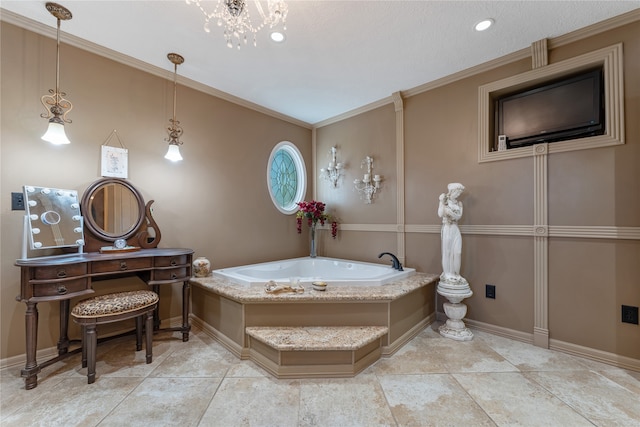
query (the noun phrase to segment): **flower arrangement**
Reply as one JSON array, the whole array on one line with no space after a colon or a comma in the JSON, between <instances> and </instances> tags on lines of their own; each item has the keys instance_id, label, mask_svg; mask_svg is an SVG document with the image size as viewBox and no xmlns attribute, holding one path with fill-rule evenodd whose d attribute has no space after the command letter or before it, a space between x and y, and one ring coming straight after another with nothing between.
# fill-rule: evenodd
<instances>
[{"instance_id":1,"label":"flower arrangement","mask_svg":"<svg viewBox=\"0 0 640 427\"><path fill-rule=\"evenodd\" d=\"M336 238L337 232L337 222L328 214L324 213L326 205L324 203L313 200L309 202L305 201L297 203L300 208L296 214L297 228L297 233L301 233L302 222L303 218L306 218L309 227L314 227L319 221L322 226L326 222L331 221L331 233L333 238Z\"/></svg>"}]
</instances>

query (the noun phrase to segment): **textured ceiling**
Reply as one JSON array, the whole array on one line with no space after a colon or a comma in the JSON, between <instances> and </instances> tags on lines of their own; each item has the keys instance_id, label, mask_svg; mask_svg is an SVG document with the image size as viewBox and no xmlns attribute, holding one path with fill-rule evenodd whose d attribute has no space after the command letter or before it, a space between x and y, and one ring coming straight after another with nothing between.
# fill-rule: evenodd
<instances>
[{"instance_id":1,"label":"textured ceiling","mask_svg":"<svg viewBox=\"0 0 640 427\"><path fill-rule=\"evenodd\" d=\"M227 48L221 29L213 24L211 34L203 31L204 17L198 8L181 0L149 1L88 1L58 0L73 13L73 20L62 22L62 33L67 33L169 71L174 68L165 55L171 51L185 56L185 63L179 66L178 74L218 90L309 124L314 124L388 97L394 92L408 90L465 69L530 46L533 41L555 37L640 7L640 1L326 1L288 0L289 10L285 43L277 45L267 39L267 31L259 32L257 48L250 44L239 50ZM4 1L0 2L4 19L11 22L8 11L54 28L57 21L45 10L44 1ZM488 17L495 19L495 26L479 34L472 29L475 22ZM204 6L213 9L215 1L203 1ZM255 12L254 5L250 4L250 12Z\"/></svg>"}]
</instances>

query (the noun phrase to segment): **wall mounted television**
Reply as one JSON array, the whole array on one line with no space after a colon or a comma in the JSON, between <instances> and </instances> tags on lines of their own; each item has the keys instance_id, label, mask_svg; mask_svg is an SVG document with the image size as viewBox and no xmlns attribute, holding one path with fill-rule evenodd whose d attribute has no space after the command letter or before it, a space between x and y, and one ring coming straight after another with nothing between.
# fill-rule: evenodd
<instances>
[{"instance_id":1,"label":"wall mounted television","mask_svg":"<svg viewBox=\"0 0 640 427\"><path fill-rule=\"evenodd\" d=\"M553 142L605 134L604 86L603 72L601 67L576 74L516 93L511 93L495 100L495 116L496 142L499 135L506 135L507 148L515 148L545 142Z\"/></svg>"}]
</instances>

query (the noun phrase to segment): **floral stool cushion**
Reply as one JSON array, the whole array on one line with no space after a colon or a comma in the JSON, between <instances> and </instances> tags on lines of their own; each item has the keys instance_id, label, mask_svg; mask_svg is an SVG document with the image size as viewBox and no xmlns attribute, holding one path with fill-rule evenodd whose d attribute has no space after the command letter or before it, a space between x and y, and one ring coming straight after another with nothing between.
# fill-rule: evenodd
<instances>
[{"instance_id":1,"label":"floral stool cushion","mask_svg":"<svg viewBox=\"0 0 640 427\"><path fill-rule=\"evenodd\" d=\"M77 318L87 318L100 317L112 315L117 315L141 309L156 304L159 300L158 296L155 292L148 290L141 290L137 291L129 291L109 294L98 296L79 302L73 309L71 315Z\"/></svg>"}]
</instances>

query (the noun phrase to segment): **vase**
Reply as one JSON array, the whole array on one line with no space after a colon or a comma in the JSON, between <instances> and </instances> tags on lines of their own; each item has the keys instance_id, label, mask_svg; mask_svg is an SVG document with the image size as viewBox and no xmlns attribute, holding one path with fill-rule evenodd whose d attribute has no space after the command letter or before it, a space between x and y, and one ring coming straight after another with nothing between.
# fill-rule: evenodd
<instances>
[{"instance_id":1,"label":"vase","mask_svg":"<svg viewBox=\"0 0 640 427\"><path fill-rule=\"evenodd\" d=\"M316 233L316 224L315 222L311 224L310 231L310 256L311 258L315 258L317 256L316 251L316 243L315 239Z\"/></svg>"},{"instance_id":2,"label":"vase","mask_svg":"<svg viewBox=\"0 0 640 427\"><path fill-rule=\"evenodd\" d=\"M195 277L208 277L211 272L211 264L209 260L205 257L197 257L193 262L193 273Z\"/></svg>"}]
</instances>

